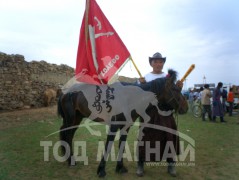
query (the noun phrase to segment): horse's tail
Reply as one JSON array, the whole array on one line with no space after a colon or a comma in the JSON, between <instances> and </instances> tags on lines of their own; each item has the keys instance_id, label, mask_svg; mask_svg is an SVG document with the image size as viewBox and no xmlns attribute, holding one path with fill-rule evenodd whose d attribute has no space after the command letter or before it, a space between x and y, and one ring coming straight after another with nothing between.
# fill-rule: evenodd
<instances>
[{"instance_id":1,"label":"horse's tail","mask_svg":"<svg viewBox=\"0 0 239 180\"><path fill-rule=\"evenodd\" d=\"M65 117L62 105L62 102L63 94L61 94L58 99L57 106L57 113L59 117L60 115L63 119L63 124L60 129L59 137L61 142L62 143L66 141L67 141L67 134L65 130L63 129L67 128L65 126ZM61 146L61 151L63 155L66 153L66 149L62 144Z\"/></svg>"},{"instance_id":2,"label":"horse's tail","mask_svg":"<svg viewBox=\"0 0 239 180\"><path fill-rule=\"evenodd\" d=\"M58 116L62 116L60 117L64 118L64 114L62 106L62 102L61 104L63 95L60 95L58 101L57 112Z\"/></svg>"}]
</instances>

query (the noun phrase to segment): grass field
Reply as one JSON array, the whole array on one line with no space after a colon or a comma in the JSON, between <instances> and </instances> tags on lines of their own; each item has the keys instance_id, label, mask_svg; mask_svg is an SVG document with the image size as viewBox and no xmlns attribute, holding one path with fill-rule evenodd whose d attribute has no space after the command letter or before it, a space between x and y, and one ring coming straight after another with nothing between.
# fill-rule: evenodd
<instances>
[{"instance_id":1,"label":"grass field","mask_svg":"<svg viewBox=\"0 0 239 180\"><path fill-rule=\"evenodd\" d=\"M97 160L98 143L105 140L105 126L101 125L93 127L96 130L100 130L103 136L94 136L84 127L78 129L74 139L76 141L86 141L88 161L88 165L84 165L81 161L75 166L69 168L66 162L58 162L53 155L53 148L58 139L59 134L50 134L58 131L62 120L55 116L48 117L43 114L37 120L31 121L31 117L23 116L22 123L15 124L14 126L9 125L5 128L1 128L0 133L0 179L90 179L99 179L96 174L97 167L99 163ZM177 178L173 178L168 175L166 171L166 167L148 166L145 167L145 176L142 178L138 178L135 173L136 171L136 162L130 162L126 160L124 162L129 171L127 174L121 175L115 173L116 162L108 160L106 167L107 176L103 179L194 179L239 179L239 123L238 116L230 117L226 116L227 123L219 123L219 118L217 123L203 122L199 119L194 118L190 113L178 117L178 130L192 138L195 142L195 166L181 166L177 167ZM54 143L49 148L49 161L44 161L44 147L39 145L41 141L51 141ZM133 143L136 139L137 133L137 127L133 127L129 133L128 142L131 150ZM0 126L3 121L0 113Z\"/></svg>"}]
</instances>

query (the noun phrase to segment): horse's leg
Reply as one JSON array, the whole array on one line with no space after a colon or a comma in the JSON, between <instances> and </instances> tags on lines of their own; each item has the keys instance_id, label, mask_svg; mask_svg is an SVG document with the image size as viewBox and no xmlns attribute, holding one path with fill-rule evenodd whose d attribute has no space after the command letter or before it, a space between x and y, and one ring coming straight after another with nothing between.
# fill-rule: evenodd
<instances>
[{"instance_id":1,"label":"horse's leg","mask_svg":"<svg viewBox=\"0 0 239 180\"><path fill-rule=\"evenodd\" d=\"M72 141L73 137L75 132L78 127L77 125L80 123L82 118L77 116L78 115L73 105L72 99L72 95L70 94L68 94L62 98L58 101L58 112L63 118L63 125L61 128L60 136L62 145L62 151L67 159L69 165L75 165L75 162L73 158Z\"/></svg>"},{"instance_id":2,"label":"horse's leg","mask_svg":"<svg viewBox=\"0 0 239 180\"><path fill-rule=\"evenodd\" d=\"M63 155L66 157L67 157L68 164L71 165L72 148L72 134L73 118L66 112L64 113L65 117L63 119L63 124L61 128L60 135L60 137L62 145L61 147Z\"/></svg>"},{"instance_id":3,"label":"horse's leg","mask_svg":"<svg viewBox=\"0 0 239 180\"><path fill-rule=\"evenodd\" d=\"M62 100L62 97L60 97L58 101L58 115L60 115L61 116L63 120L63 124L60 128L60 134L59 132L60 140L63 144L64 141L65 143L67 139L66 140L67 134L65 129L69 126L68 125L65 113L64 112L61 100ZM66 147L62 145L61 146L61 151L64 156L66 152ZM47 99L45 102L45 105L47 105Z\"/></svg>"},{"instance_id":4,"label":"horse's leg","mask_svg":"<svg viewBox=\"0 0 239 180\"><path fill-rule=\"evenodd\" d=\"M73 154L73 148L72 146L73 142L73 138L76 131L83 118L83 116L77 111L76 110L74 114L72 114L71 119L73 119L72 125L71 125L69 130L67 130L67 135L66 142L68 143L70 150L70 155L68 159L68 165L72 166L76 165L76 164Z\"/></svg>"},{"instance_id":5,"label":"horse's leg","mask_svg":"<svg viewBox=\"0 0 239 180\"><path fill-rule=\"evenodd\" d=\"M60 141L62 142L66 142L66 135L67 137L66 132L64 129L67 127L64 122L65 121L63 118L63 124L60 128ZM61 151L63 155L66 153L66 149L65 146L61 145Z\"/></svg>"},{"instance_id":6,"label":"horse's leg","mask_svg":"<svg viewBox=\"0 0 239 180\"><path fill-rule=\"evenodd\" d=\"M141 140L142 139L144 135L143 130L147 125L150 121L150 116L144 111L140 111L139 115L140 119L140 123L139 132L138 140Z\"/></svg>"},{"instance_id":7,"label":"horse's leg","mask_svg":"<svg viewBox=\"0 0 239 180\"><path fill-rule=\"evenodd\" d=\"M144 127L142 127L144 122L145 122L141 115L134 110L133 109L132 114L131 112L133 122L135 122L137 118L139 118L140 124L139 128L139 132L138 143L139 143L142 139L143 135L143 131L142 131ZM142 176L144 175L144 161L142 157L140 156L142 156L139 152L139 147L140 145L138 144L137 150L138 157L137 168L136 174L141 177ZM143 109L142 111L138 111L140 112L144 112L145 110Z\"/></svg>"},{"instance_id":8,"label":"horse's leg","mask_svg":"<svg viewBox=\"0 0 239 180\"><path fill-rule=\"evenodd\" d=\"M138 142L137 151L138 159L137 166L136 175L140 177L142 177L144 174L144 161L142 157L142 153L140 151L140 145L142 141L142 139L144 135L143 130L145 126L144 125L145 121L144 120L141 116L139 116L140 120L139 132L138 137ZM143 122L143 126L142 124Z\"/></svg>"},{"instance_id":9,"label":"horse's leg","mask_svg":"<svg viewBox=\"0 0 239 180\"><path fill-rule=\"evenodd\" d=\"M111 150L116 134L119 127L117 126L119 125L110 125L109 131L107 136L107 140L105 146L105 151L103 156L98 167L97 172L98 176L101 177L105 177L106 173L105 170L106 160Z\"/></svg>"},{"instance_id":10,"label":"horse's leg","mask_svg":"<svg viewBox=\"0 0 239 180\"><path fill-rule=\"evenodd\" d=\"M124 127L122 127L120 132L119 147L118 157L117 161L116 172L119 173L126 173L128 172L127 168L123 165L123 155L125 148L125 144L126 142L129 129L128 127L126 130L123 130Z\"/></svg>"}]
</instances>

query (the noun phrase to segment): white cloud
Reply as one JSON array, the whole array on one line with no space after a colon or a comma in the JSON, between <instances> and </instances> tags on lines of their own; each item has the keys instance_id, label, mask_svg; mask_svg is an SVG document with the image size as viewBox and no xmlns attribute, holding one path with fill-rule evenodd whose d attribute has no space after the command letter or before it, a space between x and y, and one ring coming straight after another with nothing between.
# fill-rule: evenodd
<instances>
[{"instance_id":1,"label":"white cloud","mask_svg":"<svg viewBox=\"0 0 239 180\"><path fill-rule=\"evenodd\" d=\"M165 72L170 66L178 71L181 78L190 65L196 63L196 68L188 78L188 86L194 83L201 83L204 75L212 82L227 81L238 84L239 75L231 76L232 72L237 72L239 54L238 49L239 37L238 32L239 28L238 13L237 9L239 2L235 0L221 0L217 1L197 0L146 0L97 0L97 2L131 53L143 75L152 69L148 63L148 57L159 50L167 59L165 66ZM74 67L77 52L80 27L85 7L85 0L20 0L2 0L0 8L0 51L11 54L23 54L27 60L46 60L53 63L59 64L63 63ZM130 70L125 72L135 73Z\"/></svg>"}]
</instances>

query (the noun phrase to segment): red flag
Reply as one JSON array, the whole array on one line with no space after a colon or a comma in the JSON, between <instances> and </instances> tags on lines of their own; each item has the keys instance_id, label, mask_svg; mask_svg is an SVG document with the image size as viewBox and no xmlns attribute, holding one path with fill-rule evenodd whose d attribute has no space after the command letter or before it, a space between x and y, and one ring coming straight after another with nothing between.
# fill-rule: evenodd
<instances>
[{"instance_id":1,"label":"red flag","mask_svg":"<svg viewBox=\"0 0 239 180\"><path fill-rule=\"evenodd\" d=\"M127 59L129 58L130 54L126 47L116 32L103 13L98 5L95 0L86 0L86 8L83 19L80 32L80 36L78 49L76 67L76 77L78 81L89 83L98 84L106 84L110 79Z\"/></svg>"}]
</instances>

